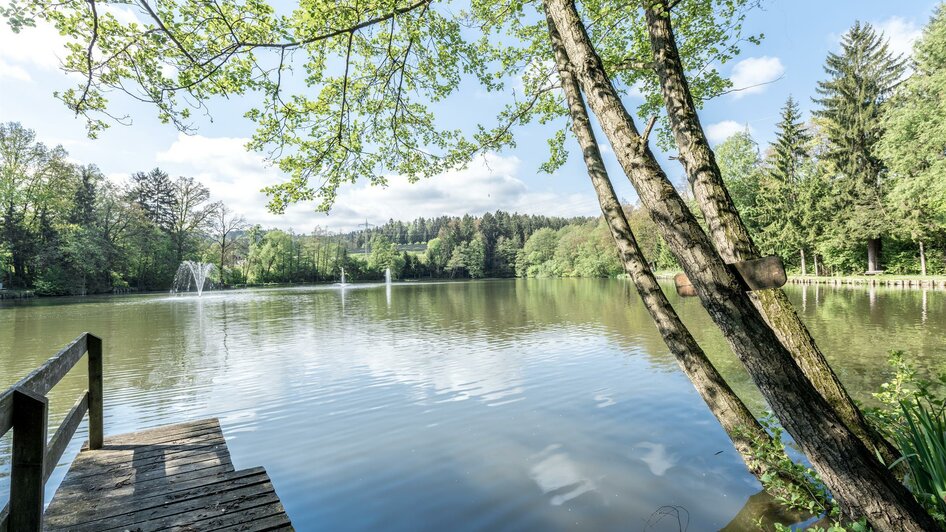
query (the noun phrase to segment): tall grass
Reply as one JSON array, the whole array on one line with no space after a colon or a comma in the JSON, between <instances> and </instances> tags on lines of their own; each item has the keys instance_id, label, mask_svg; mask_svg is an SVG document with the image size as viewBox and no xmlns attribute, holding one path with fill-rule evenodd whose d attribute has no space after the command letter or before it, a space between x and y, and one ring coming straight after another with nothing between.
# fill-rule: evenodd
<instances>
[{"instance_id":1,"label":"tall grass","mask_svg":"<svg viewBox=\"0 0 946 532\"><path fill-rule=\"evenodd\" d=\"M946 451L946 407L939 401L931 401L927 398L919 398L913 401L901 401L900 406L903 416L903 423L892 433L902 455L898 462L904 461L908 464L910 472L908 482L918 500L941 517L946 515Z\"/></svg>"}]
</instances>

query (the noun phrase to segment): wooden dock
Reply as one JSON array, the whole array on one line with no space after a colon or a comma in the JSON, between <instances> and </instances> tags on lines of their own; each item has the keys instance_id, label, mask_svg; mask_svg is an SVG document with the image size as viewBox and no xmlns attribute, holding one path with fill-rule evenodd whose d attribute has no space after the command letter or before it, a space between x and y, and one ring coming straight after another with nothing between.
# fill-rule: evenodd
<instances>
[{"instance_id":1,"label":"wooden dock","mask_svg":"<svg viewBox=\"0 0 946 532\"><path fill-rule=\"evenodd\" d=\"M103 438L101 412L101 340L86 333L0 396L0 435L13 429L13 447L10 504L0 511L0 531L150 531L154 530L205 531L222 530L245 531L294 530L265 470L261 467L235 471L218 419L207 419ZM84 392L50 441L46 442L47 393L88 350L89 356L90 391ZM48 507L43 511L44 486L87 410L90 417L90 438L70 468Z\"/></svg>"},{"instance_id":2,"label":"wooden dock","mask_svg":"<svg viewBox=\"0 0 946 532\"><path fill-rule=\"evenodd\" d=\"M235 472L219 423L215 418L105 438L103 448L95 450L84 449L75 460L45 513L44 529L49 531L164 530L228 530L251 531L292 530L290 521L265 471L259 467Z\"/></svg>"}]
</instances>

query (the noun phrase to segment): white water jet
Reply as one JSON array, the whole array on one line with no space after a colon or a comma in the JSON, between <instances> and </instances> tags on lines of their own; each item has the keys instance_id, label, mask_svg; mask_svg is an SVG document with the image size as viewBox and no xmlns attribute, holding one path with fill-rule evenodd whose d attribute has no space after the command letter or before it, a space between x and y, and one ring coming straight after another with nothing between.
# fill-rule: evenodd
<instances>
[{"instance_id":1,"label":"white water jet","mask_svg":"<svg viewBox=\"0 0 946 532\"><path fill-rule=\"evenodd\" d=\"M210 284L210 275L215 267L212 263L205 263L187 260L182 262L177 271L174 280L171 292L174 293L196 291L199 297L207 285Z\"/></svg>"},{"instance_id":2,"label":"white water jet","mask_svg":"<svg viewBox=\"0 0 946 532\"><path fill-rule=\"evenodd\" d=\"M390 285L392 281L391 278L391 272L390 268L386 268L385 273L385 284Z\"/></svg>"},{"instance_id":3,"label":"white water jet","mask_svg":"<svg viewBox=\"0 0 946 532\"><path fill-rule=\"evenodd\" d=\"M344 286L347 284L346 281L346 277L344 268L340 268L341 272L340 277L340 285Z\"/></svg>"}]
</instances>

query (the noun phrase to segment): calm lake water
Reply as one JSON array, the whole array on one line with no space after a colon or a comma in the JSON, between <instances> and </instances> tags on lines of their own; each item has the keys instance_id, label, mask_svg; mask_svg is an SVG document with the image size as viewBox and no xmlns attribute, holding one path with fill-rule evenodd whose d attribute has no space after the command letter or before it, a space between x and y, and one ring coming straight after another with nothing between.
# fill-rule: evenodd
<instances>
[{"instance_id":1,"label":"calm lake water","mask_svg":"<svg viewBox=\"0 0 946 532\"><path fill-rule=\"evenodd\" d=\"M105 428L108 435L210 416L219 416L237 468L265 466L297 529L543 529L679 530L677 516L694 531L746 524L765 506L758 483L746 471L727 438L669 354L629 283L618 280L504 280L498 281L349 286L285 288L206 293L202 298L158 295L43 300L0 304L0 387L8 387L86 329L105 340ZM904 349L927 375L946 371L946 293L792 286L788 292L848 389L863 402L890 375L885 361L891 349ZM680 300L672 293L671 300L734 388L760 413L766 408L696 299ZM88 381L81 364L51 393L51 427L55 427ZM0 440L0 502L8 497L10 435ZM49 498L86 435L85 422L46 489Z\"/></svg>"}]
</instances>

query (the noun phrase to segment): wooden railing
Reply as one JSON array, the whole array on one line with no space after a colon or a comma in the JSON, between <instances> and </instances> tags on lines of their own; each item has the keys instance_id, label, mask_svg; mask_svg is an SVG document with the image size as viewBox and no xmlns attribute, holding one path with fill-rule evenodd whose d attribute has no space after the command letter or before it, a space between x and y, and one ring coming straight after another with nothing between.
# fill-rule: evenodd
<instances>
[{"instance_id":1,"label":"wooden railing","mask_svg":"<svg viewBox=\"0 0 946 532\"><path fill-rule=\"evenodd\" d=\"M45 484L57 464L85 414L89 412L89 449L101 449L103 441L102 339L88 333L84 333L37 369L0 395L0 438L12 429L13 433L11 468L10 501L0 512L0 532L40 531L43 523ZM81 395L51 439L47 443L48 405L47 394L76 364L88 351L88 389Z\"/></svg>"}]
</instances>

